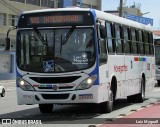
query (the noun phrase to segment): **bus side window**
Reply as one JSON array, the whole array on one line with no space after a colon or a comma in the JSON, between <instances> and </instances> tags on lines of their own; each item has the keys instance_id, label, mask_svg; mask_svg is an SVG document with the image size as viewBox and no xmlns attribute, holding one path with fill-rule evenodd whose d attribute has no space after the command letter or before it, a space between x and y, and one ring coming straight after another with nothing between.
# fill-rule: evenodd
<instances>
[{"instance_id":1,"label":"bus side window","mask_svg":"<svg viewBox=\"0 0 160 127\"><path fill-rule=\"evenodd\" d=\"M112 27L111 23L107 22L106 21L106 26L107 38L108 52L110 54L114 53L114 46L112 32Z\"/></svg>"},{"instance_id":2,"label":"bus side window","mask_svg":"<svg viewBox=\"0 0 160 127\"><path fill-rule=\"evenodd\" d=\"M119 53L117 54L122 53L122 43L120 31L121 29L119 25L117 24L115 24L115 35L116 49L116 53Z\"/></svg>"},{"instance_id":3,"label":"bus side window","mask_svg":"<svg viewBox=\"0 0 160 127\"><path fill-rule=\"evenodd\" d=\"M137 54L137 49L136 40L136 36L135 29L133 28L131 28L131 33L132 47L132 52L133 54Z\"/></svg>"},{"instance_id":4,"label":"bus side window","mask_svg":"<svg viewBox=\"0 0 160 127\"><path fill-rule=\"evenodd\" d=\"M149 32L145 32L145 51L146 55L149 55L150 54L149 51L150 53L149 48Z\"/></svg>"},{"instance_id":5,"label":"bus side window","mask_svg":"<svg viewBox=\"0 0 160 127\"><path fill-rule=\"evenodd\" d=\"M131 49L130 42L127 40L129 40L128 36L129 38L128 32L128 28L124 26L123 29L123 34L124 38L123 36L124 40L124 51L126 54L131 53Z\"/></svg>"},{"instance_id":6,"label":"bus side window","mask_svg":"<svg viewBox=\"0 0 160 127\"><path fill-rule=\"evenodd\" d=\"M136 41L137 50L137 54L139 54L140 50L139 43L139 32L138 31L140 30L136 29L135 31Z\"/></svg>"},{"instance_id":7,"label":"bus side window","mask_svg":"<svg viewBox=\"0 0 160 127\"><path fill-rule=\"evenodd\" d=\"M139 34L139 50L140 48L139 52L141 56L142 55L144 54L144 49L142 39L142 31L140 29Z\"/></svg>"},{"instance_id":8,"label":"bus side window","mask_svg":"<svg viewBox=\"0 0 160 127\"><path fill-rule=\"evenodd\" d=\"M154 51L153 44L153 34L151 33L149 33L149 54L152 55L154 54L154 52L153 49Z\"/></svg>"}]
</instances>

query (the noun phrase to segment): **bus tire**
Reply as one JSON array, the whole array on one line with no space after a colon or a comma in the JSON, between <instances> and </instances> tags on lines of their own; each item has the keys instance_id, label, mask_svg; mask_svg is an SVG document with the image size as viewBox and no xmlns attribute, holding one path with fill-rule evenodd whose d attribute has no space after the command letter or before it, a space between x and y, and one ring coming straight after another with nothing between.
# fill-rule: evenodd
<instances>
[{"instance_id":1,"label":"bus tire","mask_svg":"<svg viewBox=\"0 0 160 127\"><path fill-rule=\"evenodd\" d=\"M39 104L39 109L41 113L51 113L53 109L53 104Z\"/></svg>"},{"instance_id":2,"label":"bus tire","mask_svg":"<svg viewBox=\"0 0 160 127\"><path fill-rule=\"evenodd\" d=\"M134 102L142 103L144 101L145 97L145 81L143 77L141 80L141 88L140 93L134 95L128 96L127 97L128 102L131 103L136 103Z\"/></svg>"},{"instance_id":3,"label":"bus tire","mask_svg":"<svg viewBox=\"0 0 160 127\"><path fill-rule=\"evenodd\" d=\"M104 102L103 102L99 104L100 108L100 111L103 113L108 113L112 112L113 106L113 99L114 101L113 97L113 93L110 89L109 100Z\"/></svg>"},{"instance_id":4,"label":"bus tire","mask_svg":"<svg viewBox=\"0 0 160 127\"><path fill-rule=\"evenodd\" d=\"M127 96L127 101L130 103L134 103L135 101L135 95L130 95L132 96Z\"/></svg>"},{"instance_id":5,"label":"bus tire","mask_svg":"<svg viewBox=\"0 0 160 127\"><path fill-rule=\"evenodd\" d=\"M158 86L160 86L160 80L158 80Z\"/></svg>"},{"instance_id":6,"label":"bus tire","mask_svg":"<svg viewBox=\"0 0 160 127\"><path fill-rule=\"evenodd\" d=\"M141 89L140 93L136 95L136 98L137 102L142 103L145 99L145 81L143 77L141 80Z\"/></svg>"},{"instance_id":7,"label":"bus tire","mask_svg":"<svg viewBox=\"0 0 160 127\"><path fill-rule=\"evenodd\" d=\"M1 95L1 97L4 97L5 95L5 89L3 89Z\"/></svg>"}]
</instances>

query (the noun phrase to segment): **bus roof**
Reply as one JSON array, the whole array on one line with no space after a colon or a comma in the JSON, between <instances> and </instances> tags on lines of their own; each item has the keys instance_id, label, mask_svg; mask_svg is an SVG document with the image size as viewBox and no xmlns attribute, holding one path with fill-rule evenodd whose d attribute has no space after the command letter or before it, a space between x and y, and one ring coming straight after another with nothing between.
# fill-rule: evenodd
<instances>
[{"instance_id":1,"label":"bus roof","mask_svg":"<svg viewBox=\"0 0 160 127\"><path fill-rule=\"evenodd\" d=\"M148 31L152 31L152 27L150 26L145 25L131 20L124 18L111 14L105 12L90 8L84 8L74 7L71 7L67 8L60 8L44 9L37 10L27 11L26 11L21 14L28 14L37 13L46 12L61 11L87 11L85 12L89 11L88 12L94 11L96 15L96 18L103 19L108 21L113 22L120 24L121 24L132 27L140 29L143 29Z\"/></svg>"},{"instance_id":2,"label":"bus roof","mask_svg":"<svg viewBox=\"0 0 160 127\"><path fill-rule=\"evenodd\" d=\"M137 28L142 29L149 31L152 31L152 27L150 26L145 25L131 20L121 17L111 14L97 10L95 10L96 14L97 14L97 18L102 19L104 19L108 21L113 22L120 24L122 24L128 26Z\"/></svg>"}]
</instances>

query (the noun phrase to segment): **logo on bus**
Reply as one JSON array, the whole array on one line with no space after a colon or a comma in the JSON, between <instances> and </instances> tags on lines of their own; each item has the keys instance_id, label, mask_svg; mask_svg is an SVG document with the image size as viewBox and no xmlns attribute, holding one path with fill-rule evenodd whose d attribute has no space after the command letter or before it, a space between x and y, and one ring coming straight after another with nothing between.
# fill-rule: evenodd
<instances>
[{"instance_id":1,"label":"logo on bus","mask_svg":"<svg viewBox=\"0 0 160 127\"><path fill-rule=\"evenodd\" d=\"M120 66L116 66L115 64L114 69L115 72L120 72L121 73L127 71L128 71L128 67L126 65Z\"/></svg>"},{"instance_id":2,"label":"logo on bus","mask_svg":"<svg viewBox=\"0 0 160 127\"><path fill-rule=\"evenodd\" d=\"M58 88L58 86L57 85L53 85L52 88L53 90L57 90Z\"/></svg>"},{"instance_id":3,"label":"logo on bus","mask_svg":"<svg viewBox=\"0 0 160 127\"><path fill-rule=\"evenodd\" d=\"M89 61L87 57L87 55L88 54L84 53L79 55L73 56L73 63L71 64L88 64L88 60Z\"/></svg>"}]
</instances>

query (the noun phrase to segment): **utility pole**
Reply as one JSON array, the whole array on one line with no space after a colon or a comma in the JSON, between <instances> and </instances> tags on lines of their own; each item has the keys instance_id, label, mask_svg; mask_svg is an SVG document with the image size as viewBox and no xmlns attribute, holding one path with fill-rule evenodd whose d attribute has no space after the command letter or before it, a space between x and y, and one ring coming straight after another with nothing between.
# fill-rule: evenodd
<instances>
[{"instance_id":1,"label":"utility pole","mask_svg":"<svg viewBox=\"0 0 160 127\"><path fill-rule=\"evenodd\" d=\"M119 16L122 17L122 10L123 4L123 0L120 0L119 9Z\"/></svg>"}]
</instances>

